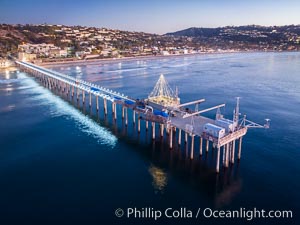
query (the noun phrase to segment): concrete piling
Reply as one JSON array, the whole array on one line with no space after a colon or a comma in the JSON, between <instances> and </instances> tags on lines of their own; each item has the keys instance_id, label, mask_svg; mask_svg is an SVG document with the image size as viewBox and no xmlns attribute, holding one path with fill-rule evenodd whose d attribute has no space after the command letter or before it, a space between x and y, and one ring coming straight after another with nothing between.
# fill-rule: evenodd
<instances>
[{"instance_id":1,"label":"concrete piling","mask_svg":"<svg viewBox=\"0 0 300 225\"><path fill-rule=\"evenodd\" d=\"M217 153L216 166L216 172L219 173L219 169L220 159L220 147L217 148Z\"/></svg>"},{"instance_id":2,"label":"concrete piling","mask_svg":"<svg viewBox=\"0 0 300 225\"><path fill-rule=\"evenodd\" d=\"M125 116L125 126L129 125L128 124L128 108L124 109L126 110L125 113L126 113Z\"/></svg>"},{"instance_id":3,"label":"concrete piling","mask_svg":"<svg viewBox=\"0 0 300 225\"><path fill-rule=\"evenodd\" d=\"M135 117L136 113L134 109L133 111L133 123L134 125L136 121L136 117L135 119L136 115Z\"/></svg>"},{"instance_id":4,"label":"concrete piling","mask_svg":"<svg viewBox=\"0 0 300 225\"><path fill-rule=\"evenodd\" d=\"M164 134L164 124L160 124L160 137L163 138Z\"/></svg>"},{"instance_id":5,"label":"concrete piling","mask_svg":"<svg viewBox=\"0 0 300 225\"><path fill-rule=\"evenodd\" d=\"M171 126L169 132L170 145L170 149L172 149L173 145L173 131Z\"/></svg>"},{"instance_id":6,"label":"concrete piling","mask_svg":"<svg viewBox=\"0 0 300 225\"><path fill-rule=\"evenodd\" d=\"M84 105L85 103L85 92L86 91L82 90L82 101Z\"/></svg>"},{"instance_id":7,"label":"concrete piling","mask_svg":"<svg viewBox=\"0 0 300 225\"><path fill-rule=\"evenodd\" d=\"M193 159L194 157L194 136L195 135L191 134L191 146L190 159Z\"/></svg>"},{"instance_id":8,"label":"concrete piling","mask_svg":"<svg viewBox=\"0 0 300 225\"><path fill-rule=\"evenodd\" d=\"M104 114L106 117L107 113L107 99L105 98L103 98L104 110Z\"/></svg>"},{"instance_id":9,"label":"concrete piling","mask_svg":"<svg viewBox=\"0 0 300 225\"><path fill-rule=\"evenodd\" d=\"M118 119L117 118L117 107L115 102L113 102L114 116L114 120Z\"/></svg>"},{"instance_id":10,"label":"concrete piling","mask_svg":"<svg viewBox=\"0 0 300 225\"><path fill-rule=\"evenodd\" d=\"M97 113L99 110L99 106L98 95L96 95L96 107Z\"/></svg>"},{"instance_id":11,"label":"concrete piling","mask_svg":"<svg viewBox=\"0 0 300 225\"><path fill-rule=\"evenodd\" d=\"M125 109L123 105L122 107L122 119L124 119L125 113Z\"/></svg>"},{"instance_id":12,"label":"concrete piling","mask_svg":"<svg viewBox=\"0 0 300 225\"><path fill-rule=\"evenodd\" d=\"M232 141L232 150L231 159L231 163L234 164L235 152L235 141Z\"/></svg>"},{"instance_id":13,"label":"concrete piling","mask_svg":"<svg viewBox=\"0 0 300 225\"><path fill-rule=\"evenodd\" d=\"M203 139L204 138L200 137L200 141L199 146L200 144L199 149L199 153L201 157L202 155L202 151L203 143Z\"/></svg>"},{"instance_id":14,"label":"concrete piling","mask_svg":"<svg viewBox=\"0 0 300 225\"><path fill-rule=\"evenodd\" d=\"M226 153L225 156L226 154L225 167L227 168L229 164L229 144L227 144L225 145L226 149Z\"/></svg>"},{"instance_id":15,"label":"concrete piling","mask_svg":"<svg viewBox=\"0 0 300 225\"><path fill-rule=\"evenodd\" d=\"M241 157L242 143L242 137L239 138L239 142L238 155L238 159L239 161Z\"/></svg>"},{"instance_id":16,"label":"concrete piling","mask_svg":"<svg viewBox=\"0 0 300 225\"><path fill-rule=\"evenodd\" d=\"M138 133L140 133L140 124L141 126L140 122L141 124L140 116L138 116Z\"/></svg>"},{"instance_id":17,"label":"concrete piling","mask_svg":"<svg viewBox=\"0 0 300 225\"><path fill-rule=\"evenodd\" d=\"M206 152L208 152L209 148L209 140L206 140Z\"/></svg>"},{"instance_id":18,"label":"concrete piling","mask_svg":"<svg viewBox=\"0 0 300 225\"><path fill-rule=\"evenodd\" d=\"M155 140L155 122L152 122L152 139Z\"/></svg>"},{"instance_id":19,"label":"concrete piling","mask_svg":"<svg viewBox=\"0 0 300 225\"><path fill-rule=\"evenodd\" d=\"M92 95L90 91L89 96L89 106L91 109L92 103Z\"/></svg>"}]
</instances>

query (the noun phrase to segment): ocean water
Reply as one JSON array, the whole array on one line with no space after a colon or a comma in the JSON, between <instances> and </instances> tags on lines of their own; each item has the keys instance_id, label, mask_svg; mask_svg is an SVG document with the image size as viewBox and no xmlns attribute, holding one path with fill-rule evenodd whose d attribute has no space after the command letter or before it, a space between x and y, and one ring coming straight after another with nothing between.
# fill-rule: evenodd
<instances>
[{"instance_id":1,"label":"ocean water","mask_svg":"<svg viewBox=\"0 0 300 225\"><path fill-rule=\"evenodd\" d=\"M73 100L59 93L53 93L39 84L25 72L0 70L0 224L163 224L167 223L180 224L230 224L251 223L264 224L287 223L299 223L300 181L300 53L237 53L233 54L216 54L104 63L88 63L84 65L53 65L51 69L96 83L135 98L145 98L152 90L160 74L164 74L172 88L178 87L181 102L205 98L206 102L199 106L205 108L222 103L227 103L222 113L231 119L236 97L241 97L240 110L250 120L263 124L266 117L271 119L271 129L250 129L243 140L242 159L227 169L221 168L219 176L214 172L216 153L213 149L199 158L199 143L196 139L194 160L188 159L189 148L184 145L169 150L166 140L151 141L151 132L146 132L144 122L139 135L129 115L129 127L125 128L121 118L121 111L118 107L118 118L115 123L110 112L105 119L103 112L103 105L101 100L99 114L95 109L94 98L92 109ZM148 218L117 218L114 211L119 208L126 209L135 207L140 210L147 208L163 211L167 208L179 209L183 207L192 210L210 208L216 210L262 209L269 210L293 210L293 219L254 219L250 221L246 219L209 219L202 216L196 219L164 218L156 220ZM215 110L204 115L213 118Z\"/></svg>"}]
</instances>

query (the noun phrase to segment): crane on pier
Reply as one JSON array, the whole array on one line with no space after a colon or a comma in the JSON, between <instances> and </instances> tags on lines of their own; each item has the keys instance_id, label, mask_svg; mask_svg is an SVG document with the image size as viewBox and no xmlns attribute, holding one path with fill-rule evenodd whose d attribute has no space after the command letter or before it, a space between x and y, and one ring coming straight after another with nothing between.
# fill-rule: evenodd
<instances>
[{"instance_id":1,"label":"crane on pier","mask_svg":"<svg viewBox=\"0 0 300 225\"><path fill-rule=\"evenodd\" d=\"M241 97L236 97L236 106L233 112L233 123L236 131L244 127L251 128L263 128L268 129L270 126L270 119L265 119L266 123L263 125L256 123L247 119L245 114L242 119L239 119L239 116L242 114L239 112L240 98Z\"/></svg>"}]
</instances>

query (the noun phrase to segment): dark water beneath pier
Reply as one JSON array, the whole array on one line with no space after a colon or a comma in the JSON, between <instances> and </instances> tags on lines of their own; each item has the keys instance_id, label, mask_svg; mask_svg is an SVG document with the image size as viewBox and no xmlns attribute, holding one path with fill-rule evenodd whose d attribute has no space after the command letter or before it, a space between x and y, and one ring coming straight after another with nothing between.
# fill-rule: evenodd
<instances>
[{"instance_id":1,"label":"dark water beneath pier","mask_svg":"<svg viewBox=\"0 0 300 225\"><path fill-rule=\"evenodd\" d=\"M247 114L248 119L264 124L264 118L271 118L271 126L269 130L257 129L249 130L243 141L242 160L226 170L221 169L221 173L217 176L214 171L216 152L210 150L208 155L198 158L198 139L195 145L196 152L194 161L188 160L186 146L176 147L170 152L166 141L151 141L151 132L145 132L145 124L142 122L142 131L139 136L130 119L127 130L122 124L120 107L116 124L112 121L111 114L104 119L101 100L99 117L95 111L95 103L91 113L88 107L77 106L63 98L59 97L37 83L25 73L17 71L11 72L0 70L0 224L104 224L161 223L218 224L247 223L247 219L207 219L203 217L197 219L162 219L158 220L117 218L114 213L117 208L137 207L141 209L147 207L163 210L167 208L179 209L183 207L193 210L208 208L222 210L256 209L275 210L293 210L293 219L254 219L252 223L268 224L283 223L299 223L300 155L300 53L253 53L249 54L227 54L207 55L86 65L82 66L56 66L52 69L93 82L135 98L145 98L151 91L160 74L164 74L171 87L178 86L180 98L182 102L205 98L206 102L201 107L205 108L222 103L226 103L226 107L222 112L231 119L236 96L241 96L241 114ZM215 112L204 114L212 118Z\"/></svg>"}]
</instances>

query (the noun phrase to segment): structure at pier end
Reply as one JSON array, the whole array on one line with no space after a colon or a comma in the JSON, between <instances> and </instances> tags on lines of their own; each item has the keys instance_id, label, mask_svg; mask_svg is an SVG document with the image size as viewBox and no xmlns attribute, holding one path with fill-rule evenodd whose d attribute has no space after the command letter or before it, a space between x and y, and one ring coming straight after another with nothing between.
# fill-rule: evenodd
<instances>
[{"instance_id":1,"label":"structure at pier end","mask_svg":"<svg viewBox=\"0 0 300 225\"><path fill-rule=\"evenodd\" d=\"M246 135L248 128L269 128L270 120L266 119L264 126L246 119L246 114L240 119L240 98L236 97L236 106L233 111L233 115L232 119L226 118L221 113L220 108L225 107L225 103L207 108L201 109L200 105L206 100L202 99L180 104L180 100L178 96L178 90L175 94L168 84L163 75L161 75L149 97L144 100L145 104L144 112L141 113L145 115L145 120L150 120L154 117L154 121L160 121L155 117L159 117L163 118L161 125L161 130L163 130L163 126L166 126L167 133L169 137L169 145L171 149L173 146L173 135L178 133L177 138L179 146L181 144L182 132L184 132L184 142L187 143L190 138L190 158L193 159L194 155L194 137L200 137L199 152L201 157L203 153L203 140L207 141L204 145L206 153L208 152L210 144L215 148L217 148L217 156L216 171L219 172L220 156L220 150L223 149L223 166L228 168L229 162L233 164L235 160L236 144L238 140L238 148L237 155L238 161L241 157L242 139L244 135ZM217 110L216 115L214 119L202 116L202 114L212 110ZM185 108L189 106L193 109ZM163 136L163 131L160 132ZM146 114L152 114L150 116Z\"/></svg>"}]
</instances>

